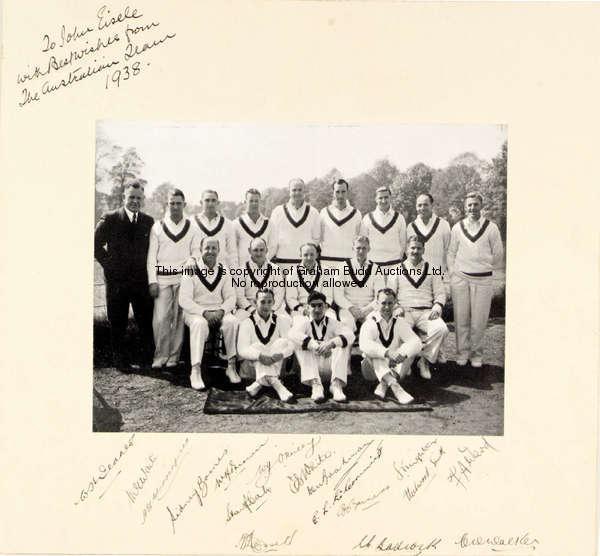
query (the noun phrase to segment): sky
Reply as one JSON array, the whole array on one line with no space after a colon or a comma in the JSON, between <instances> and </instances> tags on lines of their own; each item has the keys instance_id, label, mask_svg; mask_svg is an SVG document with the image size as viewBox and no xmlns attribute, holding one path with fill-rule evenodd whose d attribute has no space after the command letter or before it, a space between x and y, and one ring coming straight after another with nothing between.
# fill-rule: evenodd
<instances>
[{"instance_id":1,"label":"sky","mask_svg":"<svg viewBox=\"0 0 600 556\"><path fill-rule=\"evenodd\" d=\"M145 163L142 177L148 180L147 195L159 184L169 181L183 190L189 202L197 202L203 189L216 189L222 201L240 201L248 188L285 187L291 178L300 177L306 181L323 176L335 166L346 179L367 172L378 159L387 158L402 171L420 161L435 168L445 167L454 157L465 152L472 152L482 159L490 160L497 155L507 136L505 126L497 125L284 125L214 124L192 122L113 121L104 120L97 123L97 132L124 148L135 147Z\"/></svg>"}]
</instances>

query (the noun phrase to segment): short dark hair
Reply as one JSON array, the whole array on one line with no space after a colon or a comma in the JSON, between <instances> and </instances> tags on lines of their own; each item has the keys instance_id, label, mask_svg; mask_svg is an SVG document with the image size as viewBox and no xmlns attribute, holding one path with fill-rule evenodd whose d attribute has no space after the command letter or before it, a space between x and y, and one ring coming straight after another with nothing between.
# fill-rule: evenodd
<instances>
[{"instance_id":1,"label":"short dark hair","mask_svg":"<svg viewBox=\"0 0 600 556\"><path fill-rule=\"evenodd\" d=\"M323 303L327 303L327 300L325 295L321 292L317 291L313 291L308 297L307 302L309 304L314 301L322 301Z\"/></svg>"},{"instance_id":2,"label":"short dark hair","mask_svg":"<svg viewBox=\"0 0 600 556\"><path fill-rule=\"evenodd\" d=\"M136 180L137 181L132 181L128 183L124 186L123 192L125 192L129 188L140 189L144 192L144 186L140 182Z\"/></svg>"},{"instance_id":3,"label":"short dark hair","mask_svg":"<svg viewBox=\"0 0 600 556\"><path fill-rule=\"evenodd\" d=\"M180 196L185 202L185 196L182 190L177 188L173 188L169 189L167 194L167 198L171 196Z\"/></svg>"},{"instance_id":4,"label":"short dark hair","mask_svg":"<svg viewBox=\"0 0 600 556\"><path fill-rule=\"evenodd\" d=\"M417 234L413 234L408 237L406 245L408 246L411 243L416 243L414 242L420 243L423 247L425 246L425 242L423 237Z\"/></svg>"},{"instance_id":5,"label":"short dark hair","mask_svg":"<svg viewBox=\"0 0 600 556\"><path fill-rule=\"evenodd\" d=\"M434 199L432 195L430 193L426 192L418 195L417 198L421 196L425 196L428 197L431 203L434 204Z\"/></svg>"},{"instance_id":6,"label":"short dark hair","mask_svg":"<svg viewBox=\"0 0 600 556\"><path fill-rule=\"evenodd\" d=\"M270 288L260 288L256 293L256 299L258 299L258 296L261 294L270 294L273 298L274 300L274 291Z\"/></svg>"},{"instance_id":7,"label":"short dark hair","mask_svg":"<svg viewBox=\"0 0 600 556\"><path fill-rule=\"evenodd\" d=\"M336 185L346 185L346 190L349 191L349 186L348 182L344 179L342 178L338 178L340 179L334 179L332 182L332 190L334 189Z\"/></svg>"},{"instance_id":8,"label":"short dark hair","mask_svg":"<svg viewBox=\"0 0 600 556\"><path fill-rule=\"evenodd\" d=\"M215 195L218 201L219 198L217 190L207 189L203 191L201 195L201 199L203 198L205 194L210 193Z\"/></svg>"},{"instance_id":9,"label":"short dark hair","mask_svg":"<svg viewBox=\"0 0 600 556\"><path fill-rule=\"evenodd\" d=\"M261 196L261 194L259 190L255 188L249 188L245 193L245 197L243 198L247 199L248 195L252 194Z\"/></svg>"},{"instance_id":10,"label":"short dark hair","mask_svg":"<svg viewBox=\"0 0 600 556\"><path fill-rule=\"evenodd\" d=\"M387 295L385 296L391 295L395 298L397 297L396 294L393 289L386 287L381 289L377 292L377 300L378 300L380 295L383 294Z\"/></svg>"}]
</instances>

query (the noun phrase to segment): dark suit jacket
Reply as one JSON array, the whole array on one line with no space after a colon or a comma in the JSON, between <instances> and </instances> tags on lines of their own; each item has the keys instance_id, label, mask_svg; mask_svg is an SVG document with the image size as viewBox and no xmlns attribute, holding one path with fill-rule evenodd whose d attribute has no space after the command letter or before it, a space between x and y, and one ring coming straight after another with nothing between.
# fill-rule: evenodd
<instances>
[{"instance_id":1,"label":"dark suit jacket","mask_svg":"<svg viewBox=\"0 0 600 556\"><path fill-rule=\"evenodd\" d=\"M137 224L134 226L130 221L123 207L122 208L105 214L96 226L94 242L94 255L103 268L107 282L112 281L134 285L147 286L148 282L146 263L149 244L150 232L154 222L153 218L139 211Z\"/></svg>"}]
</instances>

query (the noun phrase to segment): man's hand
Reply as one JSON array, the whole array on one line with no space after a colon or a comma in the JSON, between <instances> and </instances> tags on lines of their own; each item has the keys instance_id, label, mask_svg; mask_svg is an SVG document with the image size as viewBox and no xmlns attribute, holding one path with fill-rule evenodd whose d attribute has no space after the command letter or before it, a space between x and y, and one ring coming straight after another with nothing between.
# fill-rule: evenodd
<instances>
[{"instance_id":1,"label":"man's hand","mask_svg":"<svg viewBox=\"0 0 600 556\"><path fill-rule=\"evenodd\" d=\"M439 305L435 304L433 307L428 318L428 320L435 320L441 317L441 313L442 311Z\"/></svg>"},{"instance_id":2,"label":"man's hand","mask_svg":"<svg viewBox=\"0 0 600 556\"><path fill-rule=\"evenodd\" d=\"M203 312L203 316L207 321L210 326L216 326L220 324L224 315L224 311L222 310L208 310Z\"/></svg>"},{"instance_id":3,"label":"man's hand","mask_svg":"<svg viewBox=\"0 0 600 556\"><path fill-rule=\"evenodd\" d=\"M399 353L397 353L397 354L391 357L391 359L395 365L397 365L403 362L406 358L406 356Z\"/></svg>"},{"instance_id":4,"label":"man's hand","mask_svg":"<svg viewBox=\"0 0 600 556\"><path fill-rule=\"evenodd\" d=\"M183 266L184 270L193 270L197 265L196 259L193 257L189 257Z\"/></svg>"},{"instance_id":5,"label":"man's hand","mask_svg":"<svg viewBox=\"0 0 600 556\"><path fill-rule=\"evenodd\" d=\"M281 353L276 353L272 355L271 358L273 361L274 362L278 362L282 360L283 360L283 354Z\"/></svg>"},{"instance_id":6,"label":"man's hand","mask_svg":"<svg viewBox=\"0 0 600 556\"><path fill-rule=\"evenodd\" d=\"M271 365L275 362L272 356L271 356L264 354L260 354L258 359L260 363L264 364L265 365Z\"/></svg>"},{"instance_id":7,"label":"man's hand","mask_svg":"<svg viewBox=\"0 0 600 556\"><path fill-rule=\"evenodd\" d=\"M318 355L325 357L329 357L331 354L332 349L336 346L335 345L334 343L331 339L330 341L324 342L320 344L316 351Z\"/></svg>"},{"instance_id":8,"label":"man's hand","mask_svg":"<svg viewBox=\"0 0 600 556\"><path fill-rule=\"evenodd\" d=\"M398 317L402 317L402 319L405 315L405 312L403 308L399 306L395 308L393 312L393 316Z\"/></svg>"},{"instance_id":9,"label":"man's hand","mask_svg":"<svg viewBox=\"0 0 600 556\"><path fill-rule=\"evenodd\" d=\"M159 294L159 288L158 283L153 283L149 284L149 295L153 298L157 298Z\"/></svg>"}]
</instances>

